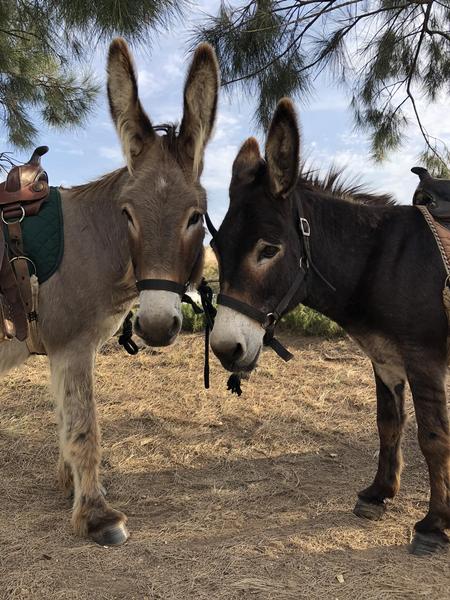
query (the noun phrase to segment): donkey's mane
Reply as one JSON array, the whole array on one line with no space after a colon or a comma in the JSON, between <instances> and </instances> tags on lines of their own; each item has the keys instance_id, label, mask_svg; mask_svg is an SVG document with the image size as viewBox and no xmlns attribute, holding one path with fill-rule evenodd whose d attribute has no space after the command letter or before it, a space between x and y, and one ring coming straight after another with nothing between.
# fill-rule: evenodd
<instances>
[{"instance_id":1,"label":"donkey's mane","mask_svg":"<svg viewBox=\"0 0 450 600\"><path fill-rule=\"evenodd\" d=\"M321 177L317 170L301 165L298 183L298 188L319 192L332 197L346 200L355 203L373 206L393 206L397 204L393 196L389 194L377 194L373 192L363 184L354 179L349 179L344 169L340 169L332 167L323 178Z\"/></svg>"},{"instance_id":2,"label":"donkey's mane","mask_svg":"<svg viewBox=\"0 0 450 600\"><path fill-rule=\"evenodd\" d=\"M69 188L72 193L75 197L87 193L92 193L99 192L103 190L108 187L113 186L117 182L127 169L125 166L102 176L98 179L90 182L73 186Z\"/></svg>"}]
</instances>

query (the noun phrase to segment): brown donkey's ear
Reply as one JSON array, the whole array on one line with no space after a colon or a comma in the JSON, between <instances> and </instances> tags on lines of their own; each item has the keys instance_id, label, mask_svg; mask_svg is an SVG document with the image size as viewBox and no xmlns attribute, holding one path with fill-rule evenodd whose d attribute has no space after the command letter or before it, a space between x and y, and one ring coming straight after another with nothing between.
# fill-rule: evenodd
<instances>
[{"instance_id":1,"label":"brown donkey's ear","mask_svg":"<svg viewBox=\"0 0 450 600\"><path fill-rule=\"evenodd\" d=\"M151 140L155 135L150 122L139 101L138 94L137 82L132 58L126 43L122 38L116 38L110 45L107 70L108 74L107 90L111 114L122 145L122 149L126 158L128 169L132 173L136 158L142 151L146 142Z\"/></svg>"},{"instance_id":2,"label":"brown donkey's ear","mask_svg":"<svg viewBox=\"0 0 450 600\"><path fill-rule=\"evenodd\" d=\"M299 166L299 148L300 144L299 137L300 135L294 107L292 101L287 98L283 98L279 102L275 111L269 130L266 143L266 160L268 167L271 189L274 194L278 196L286 196L294 187L297 181Z\"/></svg>"},{"instance_id":3,"label":"brown donkey's ear","mask_svg":"<svg viewBox=\"0 0 450 600\"><path fill-rule=\"evenodd\" d=\"M216 113L219 84L219 69L215 53L212 47L206 43L202 43L197 47L188 73L184 91L184 110L179 139L181 152L181 159L196 180L200 175L203 167L204 149L211 135L215 119Z\"/></svg>"},{"instance_id":4,"label":"brown donkey's ear","mask_svg":"<svg viewBox=\"0 0 450 600\"><path fill-rule=\"evenodd\" d=\"M249 137L241 147L234 161L232 169L232 176L231 185L238 184L247 184L252 182L255 177L257 171L261 165L262 159L257 140L253 137Z\"/></svg>"}]
</instances>

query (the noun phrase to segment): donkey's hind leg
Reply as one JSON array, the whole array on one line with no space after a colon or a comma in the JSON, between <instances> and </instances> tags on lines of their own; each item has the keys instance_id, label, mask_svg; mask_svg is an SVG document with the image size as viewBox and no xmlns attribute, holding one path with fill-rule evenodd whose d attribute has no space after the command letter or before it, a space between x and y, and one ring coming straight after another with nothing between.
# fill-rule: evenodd
<instances>
[{"instance_id":1,"label":"donkey's hind leg","mask_svg":"<svg viewBox=\"0 0 450 600\"><path fill-rule=\"evenodd\" d=\"M0 375L5 375L10 370L24 363L30 355L29 351L25 342L21 342L16 339L0 343Z\"/></svg>"},{"instance_id":2,"label":"donkey's hind leg","mask_svg":"<svg viewBox=\"0 0 450 600\"><path fill-rule=\"evenodd\" d=\"M59 353L49 354L53 386L57 401L57 409L60 414L60 443L64 462L70 465L72 471L74 487L74 499L72 523L77 534L84 536L88 535L98 543L104 545L116 545L126 541L128 534L125 524L127 519L124 514L109 507L104 498L99 480L100 450L100 436L93 393L93 373L95 352L94 348L90 348L86 342L80 340L78 344L72 344Z\"/></svg>"},{"instance_id":3,"label":"donkey's hind leg","mask_svg":"<svg viewBox=\"0 0 450 600\"><path fill-rule=\"evenodd\" d=\"M376 385L377 405L377 424L380 442L380 447L378 467L373 483L367 488L358 493L358 500L353 512L358 516L373 520L381 519L386 509L385 504L385 498L393 498L399 490L402 465L401 438L405 420L404 403L405 374L403 368L390 365L373 364Z\"/></svg>"},{"instance_id":4,"label":"donkey's hind leg","mask_svg":"<svg viewBox=\"0 0 450 600\"><path fill-rule=\"evenodd\" d=\"M427 463L429 472L431 493L428 513L423 519L415 524L415 534L410 549L413 554L420 555L427 555L448 547L449 539L443 530L450 527L450 437L448 413L445 389L445 376L446 366L443 360L440 365L436 360L428 359L423 354L413 367L408 370L408 378L412 393L417 422L419 444Z\"/></svg>"}]
</instances>

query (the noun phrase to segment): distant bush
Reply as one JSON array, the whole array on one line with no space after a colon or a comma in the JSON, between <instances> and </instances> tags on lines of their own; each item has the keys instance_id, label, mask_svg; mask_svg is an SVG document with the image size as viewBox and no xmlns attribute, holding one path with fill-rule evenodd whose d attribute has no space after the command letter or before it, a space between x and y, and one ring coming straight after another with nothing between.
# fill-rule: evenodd
<instances>
[{"instance_id":1,"label":"distant bush","mask_svg":"<svg viewBox=\"0 0 450 600\"><path fill-rule=\"evenodd\" d=\"M280 328L284 330L289 330L304 335L312 336L314 335L328 337L341 337L345 334L341 327L331 320L314 310L302 305L300 305L283 318L280 323Z\"/></svg>"},{"instance_id":2,"label":"distant bush","mask_svg":"<svg viewBox=\"0 0 450 600\"><path fill-rule=\"evenodd\" d=\"M191 332L195 333L204 329L203 318L202 314L199 315L195 314L191 306L183 303L182 308L183 318L183 322L182 327L183 331Z\"/></svg>"}]
</instances>

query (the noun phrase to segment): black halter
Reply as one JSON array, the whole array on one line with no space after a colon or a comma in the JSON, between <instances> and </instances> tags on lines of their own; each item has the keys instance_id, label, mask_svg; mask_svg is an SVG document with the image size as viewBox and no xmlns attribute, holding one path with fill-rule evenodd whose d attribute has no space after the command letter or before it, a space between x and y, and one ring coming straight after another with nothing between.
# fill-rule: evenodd
<instances>
[{"instance_id":1,"label":"black halter","mask_svg":"<svg viewBox=\"0 0 450 600\"><path fill-rule=\"evenodd\" d=\"M258 322L266 332L263 341L264 345L271 347L285 362L289 361L293 356L281 343L278 339L274 337L275 328L278 322L285 313L295 296L297 296L297 302L300 303L304 301L307 295L306 285L308 273L310 268L335 292L335 288L321 273L312 261L310 243L311 228L309 222L304 216L303 207L299 197L297 203L297 214L302 251L299 263L299 270L293 282L286 293L277 305L270 312L265 312L251 305L224 294L219 294L217 298L217 304L225 306ZM213 241L218 233L207 213L204 218ZM300 296L297 295L303 284Z\"/></svg>"},{"instance_id":2,"label":"black halter","mask_svg":"<svg viewBox=\"0 0 450 600\"><path fill-rule=\"evenodd\" d=\"M144 279L137 281L136 286L139 292L146 290L154 290L167 291L175 293L181 297L181 301L191 305L195 313L200 315L203 311L186 292L189 287L189 281L184 285L171 280L159 279Z\"/></svg>"}]
</instances>

